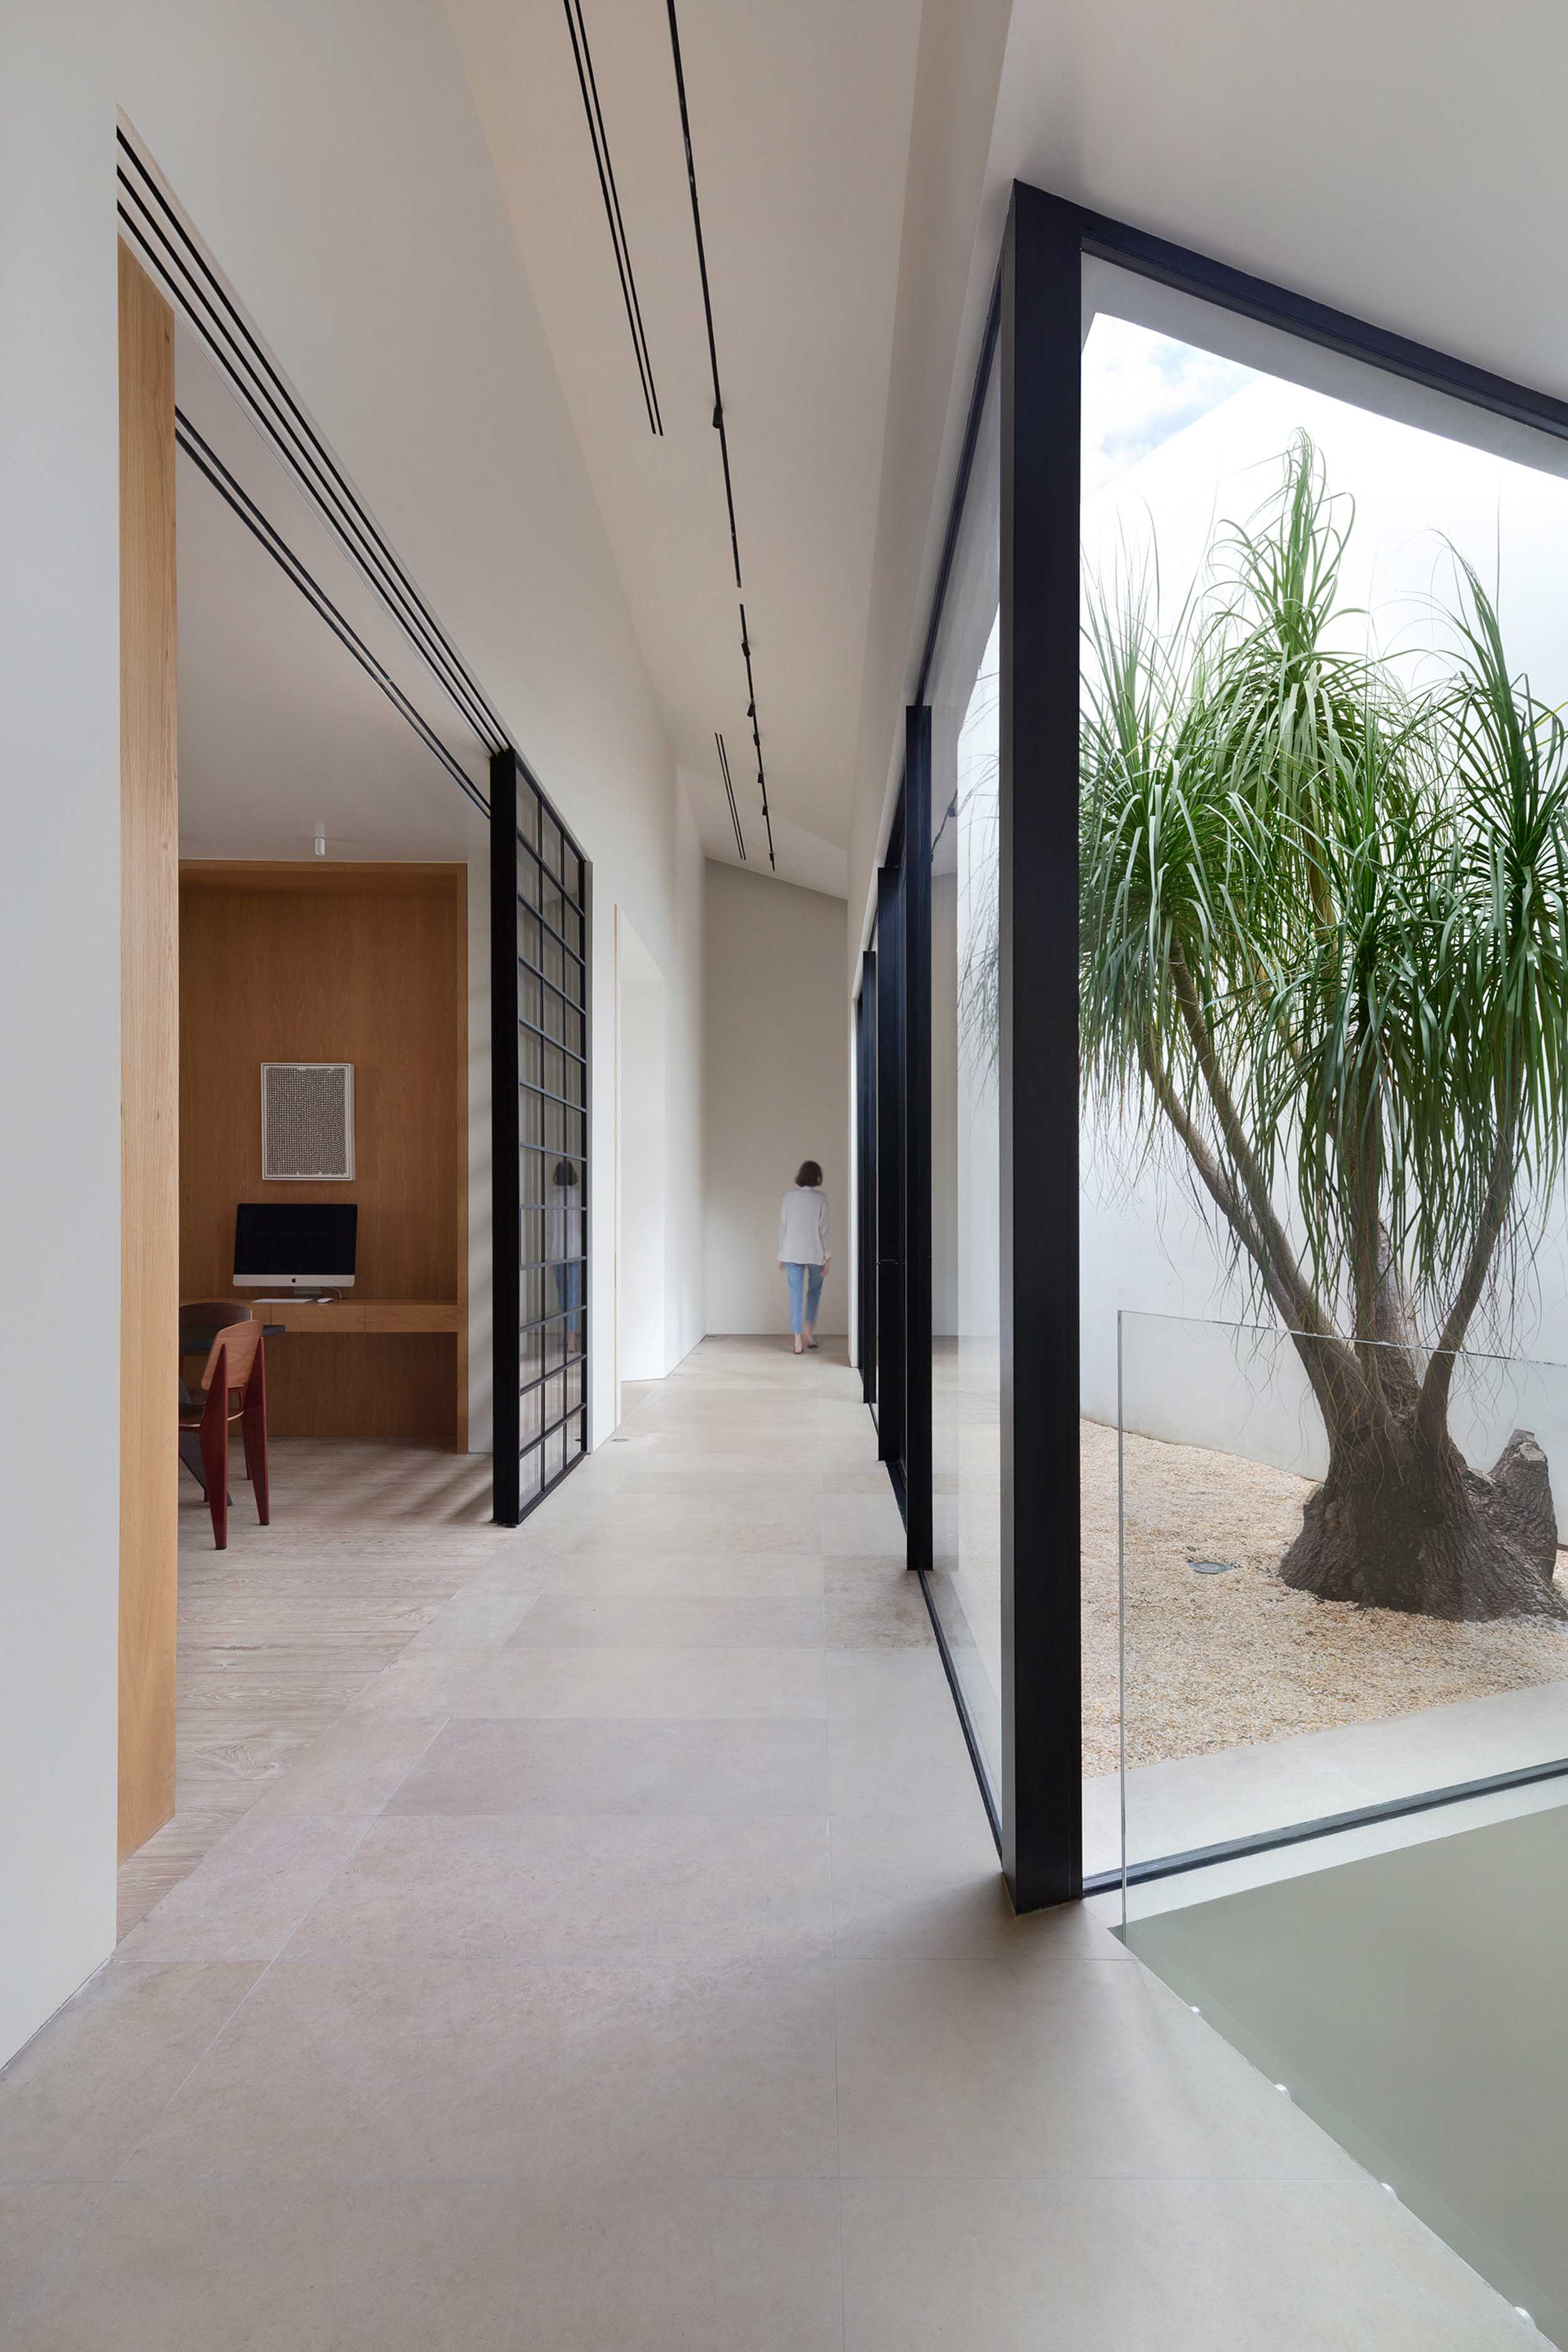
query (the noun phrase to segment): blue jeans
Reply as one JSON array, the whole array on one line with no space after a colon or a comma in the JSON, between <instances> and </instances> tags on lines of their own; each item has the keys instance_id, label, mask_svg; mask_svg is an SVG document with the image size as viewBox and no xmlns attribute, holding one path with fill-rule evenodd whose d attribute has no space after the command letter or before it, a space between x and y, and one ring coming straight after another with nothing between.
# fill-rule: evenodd
<instances>
[{"instance_id":1,"label":"blue jeans","mask_svg":"<svg viewBox=\"0 0 1568 2352\"><path fill-rule=\"evenodd\" d=\"M801 1335L803 1322L815 1328L823 1278L823 1266L789 1261L785 1267L789 1288L791 1332L798 1337Z\"/></svg>"}]
</instances>

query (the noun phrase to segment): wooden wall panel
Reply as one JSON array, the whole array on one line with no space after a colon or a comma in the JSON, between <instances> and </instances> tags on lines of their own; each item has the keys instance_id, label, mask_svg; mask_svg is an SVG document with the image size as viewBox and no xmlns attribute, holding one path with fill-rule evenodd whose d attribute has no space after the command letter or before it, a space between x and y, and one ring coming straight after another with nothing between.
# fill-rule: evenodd
<instances>
[{"instance_id":1,"label":"wooden wall panel","mask_svg":"<svg viewBox=\"0 0 1568 2352\"><path fill-rule=\"evenodd\" d=\"M172 319L169 309L124 246L119 248L120 478L120 509L122 1233L120 1412L119 1847L123 1858L171 1817L174 1807L177 1507L174 1431L178 1283L177 879L175 465Z\"/></svg>"},{"instance_id":2,"label":"wooden wall panel","mask_svg":"<svg viewBox=\"0 0 1568 2352\"><path fill-rule=\"evenodd\" d=\"M356 1300L466 1300L466 913L465 868L308 865L252 869L188 861L181 870L181 1295L222 1297L232 1288L234 1209L242 1199L358 1202L360 1213ZM455 1342L449 1333L402 1337L299 1334L268 1343L269 1422L274 1433L398 1439L449 1447L466 1439ZM356 1179L350 1183L266 1183L260 1180L259 1064L276 1059L346 1060L355 1064Z\"/></svg>"}]
</instances>

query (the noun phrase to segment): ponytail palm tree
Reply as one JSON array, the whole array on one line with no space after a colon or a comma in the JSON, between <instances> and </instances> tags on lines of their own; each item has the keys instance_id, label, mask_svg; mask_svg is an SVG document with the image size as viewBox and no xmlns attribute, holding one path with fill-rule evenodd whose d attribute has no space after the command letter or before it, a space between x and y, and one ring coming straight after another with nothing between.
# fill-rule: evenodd
<instances>
[{"instance_id":1,"label":"ponytail palm tree","mask_svg":"<svg viewBox=\"0 0 1568 2352\"><path fill-rule=\"evenodd\" d=\"M1176 620L1163 620L1152 576L1088 591L1082 763L1082 1023L1085 1100L1119 1116L1145 1148L1170 1145L1218 1213L1237 1263L1295 1344L1328 1431L1330 1463L1281 1570L1286 1582L1322 1596L1459 1618L1565 1613L1552 1584L1556 1537L1543 1457L1519 1436L1488 1476L1468 1467L1448 1429L1455 1357L1480 1315L1505 1325L1515 1276L1539 1243L1543 1206L1561 1171L1568 1033L1568 741L1562 719L1509 670L1495 608L1475 572L1456 559L1451 659L1426 684L1372 646L1340 583L1351 519L1305 436L1284 457L1280 489L1251 524L1222 531Z\"/></svg>"}]
</instances>

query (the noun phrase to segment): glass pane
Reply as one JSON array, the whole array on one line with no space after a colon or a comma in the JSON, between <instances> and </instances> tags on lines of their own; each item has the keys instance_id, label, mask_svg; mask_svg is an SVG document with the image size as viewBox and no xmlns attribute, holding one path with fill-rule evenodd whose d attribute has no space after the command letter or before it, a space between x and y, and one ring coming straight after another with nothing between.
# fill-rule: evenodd
<instances>
[{"instance_id":1,"label":"glass pane","mask_svg":"<svg viewBox=\"0 0 1568 2352\"><path fill-rule=\"evenodd\" d=\"M539 1384L523 1390L519 1402L519 1434L524 1443L541 1434L544 1424L542 1403L545 1390Z\"/></svg>"},{"instance_id":2,"label":"glass pane","mask_svg":"<svg viewBox=\"0 0 1568 2352\"><path fill-rule=\"evenodd\" d=\"M998 398L992 373L933 665L931 892L933 1597L994 1799L999 1803L1001 1780L999 1288L999 1101L998 1087Z\"/></svg>"},{"instance_id":3,"label":"glass pane","mask_svg":"<svg viewBox=\"0 0 1568 2352\"><path fill-rule=\"evenodd\" d=\"M1515 1427L1551 1456L1568 1336L1561 1011L1545 1012L1565 964L1562 919L1542 929L1528 908L1561 904L1568 871L1568 645L1558 624L1568 455L1543 436L1095 263L1085 268L1094 313L1083 345L1082 805L1083 1743L1086 1867L1115 1868L1124 1793L1127 1861L1136 1873L1190 1845L1283 1835L1306 1820L1463 1781L1501 1721L1541 1725L1557 1628L1541 1621L1542 1581L1514 1562L1500 1612L1487 1596L1486 1544L1457 1543L1448 1517L1483 1492ZM1337 1544L1348 1567L1332 1589L1291 1582L1308 1549ZM1337 1490L1349 1446L1371 1449L1376 1510ZM1419 1560L1418 1524L1450 1555L1447 1602ZM1449 1444L1445 1493L1422 1499L1417 1457ZM1453 1391L1436 1411L1429 1367L1448 1360ZM1116 1578L1119 1423L1124 1586ZM1477 1401L1490 1381L1501 1427Z\"/></svg>"},{"instance_id":4,"label":"glass pane","mask_svg":"<svg viewBox=\"0 0 1568 2352\"><path fill-rule=\"evenodd\" d=\"M539 812L538 797L532 788L519 779L517 797L517 822L519 835L523 842L531 846L537 846L538 815Z\"/></svg>"},{"instance_id":5,"label":"glass pane","mask_svg":"<svg viewBox=\"0 0 1568 2352\"><path fill-rule=\"evenodd\" d=\"M541 1448L536 1446L522 1454L520 1464L520 1495L525 1503L539 1492L543 1482L543 1459Z\"/></svg>"},{"instance_id":6,"label":"glass pane","mask_svg":"<svg viewBox=\"0 0 1568 2352\"><path fill-rule=\"evenodd\" d=\"M559 828L549 814L541 810L539 823L539 845L542 861L549 876L559 876L560 855L560 837ZM552 898L557 893L548 890L548 895Z\"/></svg>"},{"instance_id":7,"label":"glass pane","mask_svg":"<svg viewBox=\"0 0 1568 2352\"><path fill-rule=\"evenodd\" d=\"M1568 1369L1522 1360L1347 1342L1187 1318L1123 1315L1120 1428L1085 1431L1085 1523L1096 1530L1087 1601L1120 1618L1122 1767L1086 1783L1087 1869L1118 1866L1123 1817L1128 1867L1535 1766L1568 1754L1568 1583L1558 1543L1553 1486L1568 1492ZM1429 1438L1416 1435L1417 1409L1443 1392Z\"/></svg>"},{"instance_id":8,"label":"glass pane","mask_svg":"<svg viewBox=\"0 0 1568 2352\"><path fill-rule=\"evenodd\" d=\"M527 1144L540 1145L547 1142L545 1132L545 1105L542 1097L529 1087L526 1087L520 1092L519 1114L521 1139Z\"/></svg>"}]
</instances>

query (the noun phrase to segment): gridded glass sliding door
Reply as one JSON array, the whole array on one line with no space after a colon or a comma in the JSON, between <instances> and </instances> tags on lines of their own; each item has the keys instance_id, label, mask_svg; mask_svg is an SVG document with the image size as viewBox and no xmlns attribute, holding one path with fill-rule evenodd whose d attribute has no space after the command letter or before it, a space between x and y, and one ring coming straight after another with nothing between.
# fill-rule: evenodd
<instances>
[{"instance_id":1,"label":"gridded glass sliding door","mask_svg":"<svg viewBox=\"0 0 1568 2352\"><path fill-rule=\"evenodd\" d=\"M588 939L589 869L514 751L495 758L491 771L492 1003L495 1341L495 1519L516 1525L586 1452L589 1387Z\"/></svg>"}]
</instances>

